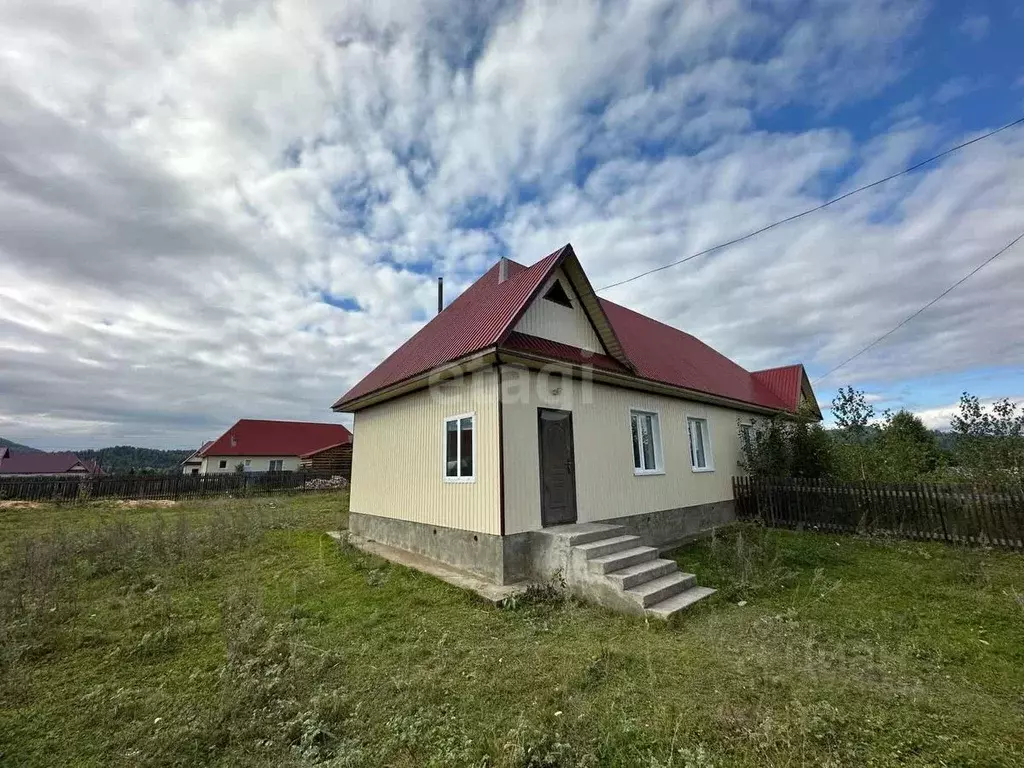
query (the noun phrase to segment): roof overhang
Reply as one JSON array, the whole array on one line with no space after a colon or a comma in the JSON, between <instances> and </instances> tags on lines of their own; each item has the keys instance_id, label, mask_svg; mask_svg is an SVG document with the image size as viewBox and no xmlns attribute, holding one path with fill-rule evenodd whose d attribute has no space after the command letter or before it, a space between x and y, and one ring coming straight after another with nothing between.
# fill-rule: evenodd
<instances>
[{"instance_id":1,"label":"roof overhang","mask_svg":"<svg viewBox=\"0 0 1024 768\"><path fill-rule=\"evenodd\" d=\"M608 385L731 408L737 410L767 416L780 416L794 420L795 415L785 410L769 408L712 394L655 381L636 376L621 374L586 365L579 365L546 356L516 351L500 350L498 363L518 365L535 370L556 370L564 374L568 374L576 378L585 378Z\"/></svg>"},{"instance_id":2,"label":"roof overhang","mask_svg":"<svg viewBox=\"0 0 1024 768\"><path fill-rule=\"evenodd\" d=\"M336 412L355 412L419 390L493 366L496 360L496 349L491 347L471 354L438 368L414 376L382 389L352 400L338 403L331 409Z\"/></svg>"},{"instance_id":3,"label":"roof overhang","mask_svg":"<svg viewBox=\"0 0 1024 768\"><path fill-rule=\"evenodd\" d=\"M823 421L823 416L811 383L804 367L801 364L801 382L800 393L805 397L807 402L811 406L812 415L815 416L817 421ZM798 394L797 406L799 414L800 398Z\"/></svg>"},{"instance_id":4,"label":"roof overhang","mask_svg":"<svg viewBox=\"0 0 1024 768\"><path fill-rule=\"evenodd\" d=\"M350 446L352 443L352 439L336 443L313 450L300 455L299 458L302 459L310 458L326 451L346 446Z\"/></svg>"}]
</instances>

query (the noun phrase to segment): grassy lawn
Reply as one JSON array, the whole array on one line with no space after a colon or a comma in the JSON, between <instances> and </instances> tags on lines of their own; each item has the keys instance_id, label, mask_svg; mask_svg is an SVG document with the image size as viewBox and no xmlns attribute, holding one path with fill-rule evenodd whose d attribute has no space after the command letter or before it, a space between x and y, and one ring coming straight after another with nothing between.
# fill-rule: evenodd
<instances>
[{"instance_id":1,"label":"grassy lawn","mask_svg":"<svg viewBox=\"0 0 1024 768\"><path fill-rule=\"evenodd\" d=\"M1019 555L746 528L677 551L678 562L720 593L666 626L559 599L538 599L499 609L435 580L335 544L322 531L344 524L344 495L313 495L196 503L166 509L107 507L0 509L0 765L631 766L899 765L1008 766L1024 764L1024 559Z\"/></svg>"}]
</instances>

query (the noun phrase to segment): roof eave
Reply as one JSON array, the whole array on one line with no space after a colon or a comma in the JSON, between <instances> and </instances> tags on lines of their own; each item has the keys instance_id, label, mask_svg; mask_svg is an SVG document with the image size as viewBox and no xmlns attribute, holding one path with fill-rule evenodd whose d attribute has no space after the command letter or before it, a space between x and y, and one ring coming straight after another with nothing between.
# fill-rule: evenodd
<instances>
[{"instance_id":1,"label":"roof eave","mask_svg":"<svg viewBox=\"0 0 1024 768\"><path fill-rule=\"evenodd\" d=\"M593 366L580 365L548 356L511 350L500 350L499 359L500 363L522 364L527 367L554 366L562 368L572 373L586 374L595 381L625 388L655 393L677 398L727 407L748 412L771 416L779 415L790 417L795 415L784 408L773 408L750 403L743 401L664 383L634 375L617 373Z\"/></svg>"},{"instance_id":2,"label":"roof eave","mask_svg":"<svg viewBox=\"0 0 1024 768\"><path fill-rule=\"evenodd\" d=\"M312 450L299 455L300 460L301 459L309 458L325 451L353 444L351 438L350 439Z\"/></svg>"},{"instance_id":3,"label":"roof eave","mask_svg":"<svg viewBox=\"0 0 1024 768\"><path fill-rule=\"evenodd\" d=\"M819 422L823 420L823 416L811 383L804 366L801 363L801 383L800 390L797 395L797 409L799 412L799 400L800 394L806 391L808 398L808 402L811 403L814 410L814 414Z\"/></svg>"},{"instance_id":4,"label":"roof eave","mask_svg":"<svg viewBox=\"0 0 1024 768\"><path fill-rule=\"evenodd\" d=\"M445 365L413 376L383 388L349 400L341 400L331 407L333 412L354 413L367 408L430 386L434 384L488 367L494 364L496 357L494 346L462 357Z\"/></svg>"}]
</instances>

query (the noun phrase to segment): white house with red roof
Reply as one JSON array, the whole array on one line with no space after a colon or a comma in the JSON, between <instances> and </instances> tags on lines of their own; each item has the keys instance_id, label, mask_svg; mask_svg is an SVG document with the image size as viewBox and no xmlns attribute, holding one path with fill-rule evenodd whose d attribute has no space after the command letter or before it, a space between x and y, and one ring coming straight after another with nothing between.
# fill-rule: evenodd
<instances>
[{"instance_id":1,"label":"white house with red roof","mask_svg":"<svg viewBox=\"0 0 1024 768\"><path fill-rule=\"evenodd\" d=\"M734 519L732 477L740 471L740 425L779 414L795 419L802 405L814 419L822 417L802 365L750 372L688 334L597 296L570 244L529 267L503 259L334 404L334 410L354 413L360 441L353 454L350 532L356 537L416 552L503 584L546 578L560 569L572 590L621 609L666 616L710 592L658 556L658 547L682 541Z\"/></svg>"},{"instance_id":2,"label":"white house with red roof","mask_svg":"<svg viewBox=\"0 0 1024 768\"><path fill-rule=\"evenodd\" d=\"M206 444L183 462L183 472L187 474L212 474L233 472L241 470L247 472L296 471L304 461L321 453L352 445L352 433L342 424L246 419L241 419L217 439Z\"/></svg>"}]
</instances>

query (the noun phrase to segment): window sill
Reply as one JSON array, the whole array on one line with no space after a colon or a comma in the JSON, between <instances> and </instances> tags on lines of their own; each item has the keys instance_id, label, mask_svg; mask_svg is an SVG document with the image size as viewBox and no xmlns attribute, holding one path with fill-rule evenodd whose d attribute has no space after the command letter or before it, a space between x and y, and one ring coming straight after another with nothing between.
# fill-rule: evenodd
<instances>
[{"instance_id":1,"label":"window sill","mask_svg":"<svg viewBox=\"0 0 1024 768\"><path fill-rule=\"evenodd\" d=\"M475 477L449 477L445 476L443 479L445 483L458 484L464 484L475 483Z\"/></svg>"},{"instance_id":2,"label":"window sill","mask_svg":"<svg viewBox=\"0 0 1024 768\"><path fill-rule=\"evenodd\" d=\"M694 473L709 473L714 472L714 467L697 468L699 467L691 467L691 471Z\"/></svg>"},{"instance_id":3,"label":"window sill","mask_svg":"<svg viewBox=\"0 0 1024 768\"><path fill-rule=\"evenodd\" d=\"M665 475L665 470L640 470L634 469L633 473L636 476L652 476Z\"/></svg>"}]
</instances>

